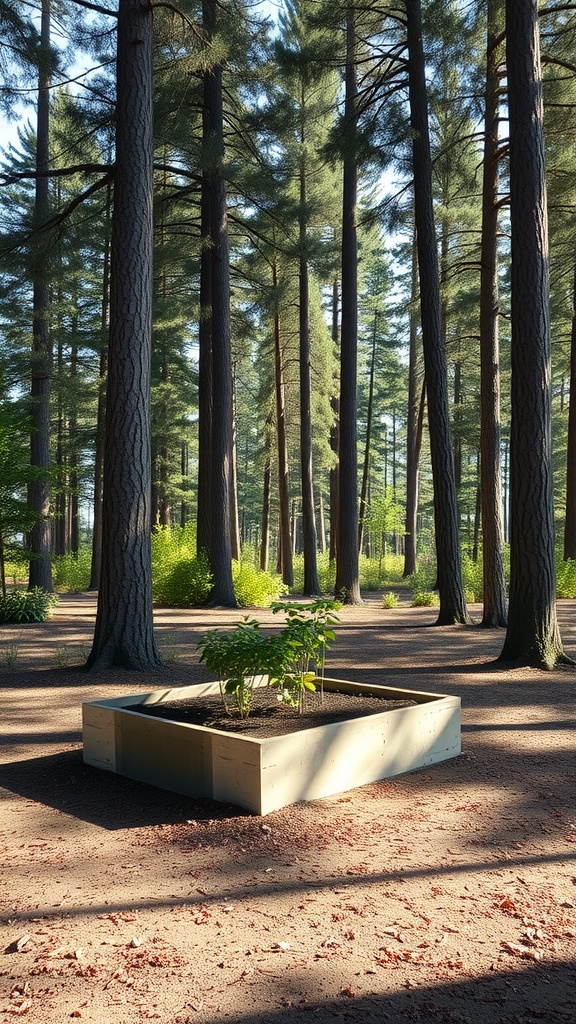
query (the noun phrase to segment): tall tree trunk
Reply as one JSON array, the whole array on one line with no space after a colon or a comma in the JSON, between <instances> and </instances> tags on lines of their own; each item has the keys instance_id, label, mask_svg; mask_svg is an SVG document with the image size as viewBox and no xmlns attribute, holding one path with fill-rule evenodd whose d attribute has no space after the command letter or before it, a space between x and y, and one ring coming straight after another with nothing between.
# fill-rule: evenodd
<instances>
[{"instance_id":1,"label":"tall tree trunk","mask_svg":"<svg viewBox=\"0 0 576 1024\"><path fill-rule=\"evenodd\" d=\"M329 556L330 563L336 558L336 552L338 525L339 490L339 424L340 406L339 395L334 395L331 399L331 405L333 420L330 431L330 447L336 458L336 463L330 470L330 533ZM338 280L334 279L332 289L332 330L331 335L335 346L339 345L338 312Z\"/></svg>"},{"instance_id":2,"label":"tall tree trunk","mask_svg":"<svg viewBox=\"0 0 576 1024\"><path fill-rule=\"evenodd\" d=\"M421 446L425 397L425 385L419 383L418 336L416 306L418 298L418 265L416 235L414 230L412 253L412 269L411 298L409 320L409 351L406 470L406 500L403 577L408 577L416 571L417 520L419 481L419 462Z\"/></svg>"},{"instance_id":3,"label":"tall tree trunk","mask_svg":"<svg viewBox=\"0 0 576 1024\"><path fill-rule=\"evenodd\" d=\"M34 260L33 277L33 333L31 359L31 418L30 463L38 473L29 485L29 504L36 517L30 536L29 590L37 586L48 592L53 590L51 562L50 483L50 402L51 380L51 348L49 328L49 310L50 296L47 269L49 263L44 250L45 243L37 243ZM42 0L36 151L35 221L38 226L47 220L49 208L49 103L50 77L50 0Z\"/></svg>"},{"instance_id":4,"label":"tall tree trunk","mask_svg":"<svg viewBox=\"0 0 576 1024\"><path fill-rule=\"evenodd\" d=\"M564 560L572 559L576 560L576 267L575 265L573 287L573 303L571 333L570 371L570 391L568 421L567 448L566 496L566 504L564 538Z\"/></svg>"},{"instance_id":5,"label":"tall tree trunk","mask_svg":"<svg viewBox=\"0 0 576 1024\"><path fill-rule=\"evenodd\" d=\"M544 156L542 88L537 0L506 0L506 41L510 142L511 256L512 263L511 320L511 496L510 590L508 624L501 660L527 660L541 667L552 667L564 657L556 613L556 584L554 554L554 519L551 439L549 284L547 207Z\"/></svg>"},{"instance_id":6,"label":"tall tree trunk","mask_svg":"<svg viewBox=\"0 0 576 1024\"><path fill-rule=\"evenodd\" d=\"M481 490L479 478L476 489L475 510L473 528L473 536L472 559L474 563L477 563L479 554L479 544L481 517ZM480 453L478 453L478 469L480 466Z\"/></svg>"},{"instance_id":7,"label":"tall tree trunk","mask_svg":"<svg viewBox=\"0 0 576 1024\"><path fill-rule=\"evenodd\" d=\"M280 518L279 557L283 583L289 587L294 585L293 558L290 524L290 509L286 423L285 396L279 316L275 301L274 318L275 382L276 419L278 456L278 479ZM272 268L274 293L277 297L277 270L275 262Z\"/></svg>"},{"instance_id":8,"label":"tall tree trunk","mask_svg":"<svg viewBox=\"0 0 576 1024\"><path fill-rule=\"evenodd\" d=\"M272 413L270 413L266 420L265 445L265 455L261 525L261 537L259 559L260 570L267 571L268 567L270 535L270 508L271 486L271 464L272 442Z\"/></svg>"},{"instance_id":9,"label":"tall tree trunk","mask_svg":"<svg viewBox=\"0 0 576 1024\"><path fill-rule=\"evenodd\" d=\"M453 446L454 454L454 475L456 491L458 496L461 489L462 483L462 367L459 355L454 365L454 412L453 416L454 426L453 432L454 440ZM460 524L460 509L457 501L458 515L458 521Z\"/></svg>"},{"instance_id":10,"label":"tall tree trunk","mask_svg":"<svg viewBox=\"0 0 576 1024\"><path fill-rule=\"evenodd\" d=\"M500 452L500 408L498 250L498 195L499 59L498 55L499 37L497 21L500 0L488 0L487 57L483 175L480 298L481 420L480 480L483 560L483 627L506 626L507 615L503 549L502 494Z\"/></svg>"},{"instance_id":11,"label":"tall tree trunk","mask_svg":"<svg viewBox=\"0 0 576 1024\"><path fill-rule=\"evenodd\" d=\"M319 521L318 525L318 529L320 548L321 553L325 554L327 546L326 541L326 531L325 516L323 495L320 489L319 496L319 500L318 517Z\"/></svg>"},{"instance_id":12,"label":"tall tree trunk","mask_svg":"<svg viewBox=\"0 0 576 1024\"><path fill-rule=\"evenodd\" d=\"M210 548L211 526L211 434L213 414L212 379L212 354L211 269L212 263L210 239L210 192L207 169L202 174L200 207L201 215L200 297L198 393L199 414L198 433L197 533L197 553L208 553ZM203 138L208 142L207 102L203 106ZM208 91L207 74L204 80L204 92Z\"/></svg>"},{"instance_id":13,"label":"tall tree trunk","mask_svg":"<svg viewBox=\"0 0 576 1024\"><path fill-rule=\"evenodd\" d=\"M68 550L74 557L78 556L80 541L79 502L79 477L78 468L80 459L79 454L78 421L77 408L76 404L78 391L78 345L77 341L78 321L77 313L75 311L72 326L72 344L70 362L70 375L72 395L72 401L69 419L69 510L70 515L69 542Z\"/></svg>"},{"instance_id":14,"label":"tall tree trunk","mask_svg":"<svg viewBox=\"0 0 576 1024\"><path fill-rule=\"evenodd\" d=\"M345 105L345 150L343 164L342 271L341 292L342 300L340 352L340 405L339 506L335 593L348 604L361 604L359 576L358 521L357 413L357 353L358 331L357 238L357 166L356 143L358 93L356 75L356 40L354 14L352 8L347 11L346 32Z\"/></svg>"},{"instance_id":15,"label":"tall tree trunk","mask_svg":"<svg viewBox=\"0 0 576 1024\"><path fill-rule=\"evenodd\" d=\"M120 0L118 15L116 135L113 224L112 229L109 358L104 484L102 568L94 640L87 667L97 670L115 665L144 670L160 664L153 631L150 525L151 454L150 433L150 389L151 367L153 137L152 125L153 67L152 9L135 0Z\"/></svg>"},{"instance_id":16,"label":"tall tree trunk","mask_svg":"<svg viewBox=\"0 0 576 1024\"><path fill-rule=\"evenodd\" d=\"M358 537L358 552L362 551L367 503L372 426L375 371L377 316L375 310L374 317L372 347L369 381L369 388L365 444L359 510Z\"/></svg>"},{"instance_id":17,"label":"tall tree trunk","mask_svg":"<svg viewBox=\"0 0 576 1024\"><path fill-rule=\"evenodd\" d=\"M304 561L304 582L303 593L308 596L318 595L320 590L317 569L317 545L314 504L312 454L311 383L311 354L309 312L309 280L307 242L307 197L305 156L302 155L300 170L299 255L299 364L300 386L300 437L303 547Z\"/></svg>"},{"instance_id":18,"label":"tall tree trunk","mask_svg":"<svg viewBox=\"0 0 576 1024\"><path fill-rule=\"evenodd\" d=\"M204 100L207 121L208 183L210 200L211 292L212 404L210 486L210 532L209 557L213 580L210 602L213 606L237 607L232 578L231 517L232 429L233 415L231 357L229 255L226 193L222 170L224 139L222 65L217 61L204 73ZM217 0L203 0L203 22L208 48L214 38L217 25Z\"/></svg>"},{"instance_id":19,"label":"tall tree trunk","mask_svg":"<svg viewBox=\"0 0 576 1024\"><path fill-rule=\"evenodd\" d=\"M0 592L3 598L6 598L7 591L6 584L5 556L4 533L2 521L0 516Z\"/></svg>"},{"instance_id":20,"label":"tall tree trunk","mask_svg":"<svg viewBox=\"0 0 576 1024\"><path fill-rule=\"evenodd\" d=\"M183 492L187 492L189 485L189 446L187 441L183 440L181 443L181 453L180 457L181 471L181 488ZM180 527L184 528L188 521L189 505L184 496L180 503Z\"/></svg>"},{"instance_id":21,"label":"tall tree trunk","mask_svg":"<svg viewBox=\"0 0 576 1024\"><path fill-rule=\"evenodd\" d=\"M105 238L102 290L101 318L102 334L99 363L98 394L95 451L94 478L94 513L92 543L91 570L89 590L99 590L100 578L102 543L102 523L103 477L106 419L106 393L108 356L107 337L109 326L110 280L110 234L112 190L109 184L106 193Z\"/></svg>"},{"instance_id":22,"label":"tall tree trunk","mask_svg":"<svg viewBox=\"0 0 576 1024\"><path fill-rule=\"evenodd\" d=\"M54 554L59 557L67 554L66 535L66 511L67 479L65 445L64 379L64 361L63 330L59 330L56 348L56 379L57 383L56 402L56 432L54 476L55 480L54 510L52 530Z\"/></svg>"},{"instance_id":23,"label":"tall tree trunk","mask_svg":"<svg viewBox=\"0 0 576 1024\"><path fill-rule=\"evenodd\" d=\"M238 486L237 436L236 423L235 369L232 375L232 422L231 427L232 435L230 487L230 511L231 533L231 555L234 560L239 561L241 557L241 541L239 517Z\"/></svg>"},{"instance_id":24,"label":"tall tree trunk","mask_svg":"<svg viewBox=\"0 0 576 1024\"><path fill-rule=\"evenodd\" d=\"M422 332L428 403L431 457L434 489L435 532L440 609L437 625L468 622L462 578L453 454L451 442L448 398L446 354L441 328L441 312L437 249L433 208L431 159L428 122L427 97L421 18L420 0L405 0L407 18L409 90L411 121L413 133L413 154L415 221L417 235Z\"/></svg>"}]
</instances>

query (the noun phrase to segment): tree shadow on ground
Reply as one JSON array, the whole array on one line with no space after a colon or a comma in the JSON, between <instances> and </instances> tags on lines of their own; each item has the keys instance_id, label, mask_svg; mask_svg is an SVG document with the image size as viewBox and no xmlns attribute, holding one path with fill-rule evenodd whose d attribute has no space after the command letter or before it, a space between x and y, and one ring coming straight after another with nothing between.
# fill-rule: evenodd
<instances>
[{"instance_id":1,"label":"tree shadow on ground","mask_svg":"<svg viewBox=\"0 0 576 1024\"><path fill-rule=\"evenodd\" d=\"M192 807L196 820L217 820L221 818L241 816L246 813L236 807L207 800L193 802L188 798L131 780L115 774L97 770L83 763L81 750L73 750L0 765L0 787L24 798L47 806L108 830L116 830L169 824L184 821L191 816Z\"/></svg>"},{"instance_id":2,"label":"tree shadow on ground","mask_svg":"<svg viewBox=\"0 0 576 1024\"><path fill-rule=\"evenodd\" d=\"M281 1009L266 1008L235 1016L235 1024L288 1024L309 1019L317 1021L348 1020L361 1022L402 1021L424 1024L534 1024L538 1021L548 1024L573 1024L576 1012L576 974L574 960L552 965L531 965L522 970L495 973L491 976L441 982L437 985L418 985L417 970L405 991L355 995L354 980L343 990L341 1000L325 1001L311 990L309 975L290 971L290 976L283 975L278 985L279 1001L283 1004Z\"/></svg>"}]
</instances>

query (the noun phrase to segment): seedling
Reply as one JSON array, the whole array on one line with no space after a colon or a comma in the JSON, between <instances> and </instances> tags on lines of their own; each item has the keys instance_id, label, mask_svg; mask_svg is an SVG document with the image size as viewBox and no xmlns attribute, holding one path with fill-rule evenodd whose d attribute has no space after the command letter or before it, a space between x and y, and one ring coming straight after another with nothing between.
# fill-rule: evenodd
<instances>
[{"instance_id":1,"label":"seedling","mask_svg":"<svg viewBox=\"0 0 576 1024\"><path fill-rule=\"evenodd\" d=\"M233 697L232 706L242 719L250 715L254 685L259 677L267 676L268 684L278 690L278 700L298 708L301 713L304 709L306 692L315 692L317 675L323 680L327 647L336 638L332 628L338 620L333 611L340 606L335 601L319 600L309 604L279 603L271 606L274 613L283 612L288 619L281 633L263 636L257 620L245 619L232 630L211 629L198 643L202 662L218 676L225 709L231 714L229 696ZM323 698L323 681L320 690Z\"/></svg>"}]
</instances>

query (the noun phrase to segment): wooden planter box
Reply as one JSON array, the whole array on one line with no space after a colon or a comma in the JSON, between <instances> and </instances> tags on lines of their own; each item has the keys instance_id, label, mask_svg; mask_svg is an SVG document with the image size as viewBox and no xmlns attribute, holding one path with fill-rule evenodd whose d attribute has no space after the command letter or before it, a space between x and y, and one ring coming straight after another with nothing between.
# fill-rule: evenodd
<instances>
[{"instance_id":1,"label":"wooden planter box","mask_svg":"<svg viewBox=\"0 0 576 1024\"><path fill-rule=\"evenodd\" d=\"M197 698L220 692L217 682L83 703L83 751L84 763L191 797L204 797L237 805L260 816L297 801L317 799L445 760L460 754L460 698L450 696L325 679L324 690L377 695L387 699L416 701L415 705L268 738L255 738L205 727L156 718L133 710L134 705Z\"/></svg>"}]
</instances>

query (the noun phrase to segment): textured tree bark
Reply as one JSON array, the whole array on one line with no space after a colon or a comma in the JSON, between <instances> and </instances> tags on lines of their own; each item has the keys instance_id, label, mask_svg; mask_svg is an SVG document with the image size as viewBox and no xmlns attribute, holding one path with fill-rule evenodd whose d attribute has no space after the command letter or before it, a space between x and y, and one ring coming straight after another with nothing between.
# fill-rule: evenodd
<instances>
[{"instance_id":1,"label":"textured tree bark","mask_svg":"<svg viewBox=\"0 0 576 1024\"><path fill-rule=\"evenodd\" d=\"M180 462L181 468L181 487L184 492L188 490L189 484L189 447L188 442L184 440L181 444ZM188 522L189 508L188 503L184 496L180 503L180 525L183 529Z\"/></svg>"},{"instance_id":2,"label":"textured tree bark","mask_svg":"<svg viewBox=\"0 0 576 1024\"><path fill-rule=\"evenodd\" d=\"M150 442L150 388L151 366L153 135L152 130L152 8L136 0L120 0L118 15L116 141L113 223L112 227L109 361L104 479L102 567L94 641L86 667L101 670L115 665L143 670L160 664L153 631L150 528L151 449Z\"/></svg>"},{"instance_id":3,"label":"textured tree bark","mask_svg":"<svg viewBox=\"0 0 576 1024\"><path fill-rule=\"evenodd\" d=\"M43 244L37 243L33 271L33 333L31 359L31 418L30 463L39 473L28 486L29 504L36 517L30 536L29 590L38 587L49 592L53 590L51 563L50 480L50 417L51 363L52 359L48 320L50 299L47 271L48 261L45 257ZM36 180L35 205L34 217L38 226L47 220L49 207L49 180L47 173L49 165L50 15L50 0L42 0L40 63L37 117L36 168L39 174Z\"/></svg>"},{"instance_id":4,"label":"textured tree bark","mask_svg":"<svg viewBox=\"0 0 576 1024\"><path fill-rule=\"evenodd\" d=\"M362 553L366 513L368 506L368 496L372 426L375 376L376 339L377 315L375 311L374 317L371 359L369 377L369 386L366 429L360 496L358 531L358 552Z\"/></svg>"},{"instance_id":5,"label":"textured tree bark","mask_svg":"<svg viewBox=\"0 0 576 1024\"><path fill-rule=\"evenodd\" d=\"M434 491L435 533L437 564L437 580L440 598L438 625L468 622L462 578L453 454L450 433L446 356L441 327L441 311L437 247L433 207L431 162L427 105L427 95L422 34L420 0L405 0L407 19L409 90L411 121L413 132L413 159L415 222L417 237L422 333L428 405L431 456Z\"/></svg>"},{"instance_id":6,"label":"textured tree bark","mask_svg":"<svg viewBox=\"0 0 576 1024\"><path fill-rule=\"evenodd\" d=\"M208 146L207 180L209 195L211 318L211 367L212 409L210 447L210 535L208 551L213 580L210 602L212 606L237 607L232 578L231 519L232 431L233 412L231 356L229 256L226 192L222 171L224 140L222 66L217 61L204 74L204 99ZM217 0L203 0L203 23L208 47L216 32Z\"/></svg>"},{"instance_id":7,"label":"textured tree bark","mask_svg":"<svg viewBox=\"0 0 576 1024\"><path fill-rule=\"evenodd\" d=\"M512 327L511 350L510 555L510 587L508 625L501 660L527 660L541 667L551 667L564 657L556 613L556 594L551 433L549 286L547 205L544 161L543 110L537 0L506 0L506 41L510 145L511 251L512 266L511 321Z\"/></svg>"},{"instance_id":8,"label":"textured tree bark","mask_svg":"<svg viewBox=\"0 0 576 1024\"><path fill-rule=\"evenodd\" d=\"M77 409L73 401L69 419L69 459L70 463L69 480L69 551L75 558L78 554L80 541L78 468L80 461ZM78 387L78 345L77 341L78 331L78 315L75 311L71 332L73 340L70 361L70 377L73 394L77 393Z\"/></svg>"},{"instance_id":9,"label":"textured tree bark","mask_svg":"<svg viewBox=\"0 0 576 1024\"><path fill-rule=\"evenodd\" d=\"M199 404L198 447L197 533L197 554L208 553L210 548L211 526L211 431L213 411L212 388L212 365L211 278L210 217L210 194L207 171L205 170L202 177L200 207L201 215L200 298L198 400ZM207 141L208 135L206 103L203 105L203 136ZM205 75L204 92L208 87Z\"/></svg>"},{"instance_id":10,"label":"textured tree bark","mask_svg":"<svg viewBox=\"0 0 576 1024\"><path fill-rule=\"evenodd\" d=\"M357 413L358 288L357 283L357 169L356 140L358 91L356 78L355 43L355 25L353 13L350 9L347 14L346 33L345 100L346 141L343 165L342 268L341 292L340 387L339 454L339 504L335 594L347 604L361 604L359 577L358 518Z\"/></svg>"},{"instance_id":11,"label":"textured tree bark","mask_svg":"<svg viewBox=\"0 0 576 1024\"><path fill-rule=\"evenodd\" d=\"M339 483L339 461L330 470L330 520L329 559L332 563L336 557L336 552L338 525ZM333 415L333 421L330 431L330 446L338 461L339 453L339 394L333 396L331 400L331 407ZM332 288L332 329L331 334L333 342L337 346L339 342L338 315L338 302L339 296L337 279L335 279Z\"/></svg>"},{"instance_id":12,"label":"textured tree bark","mask_svg":"<svg viewBox=\"0 0 576 1024\"><path fill-rule=\"evenodd\" d=\"M406 503L404 549L404 562L403 577L408 577L416 571L417 523L419 481L419 460L421 447L425 392L425 388L419 381L418 358L417 349L418 343L417 320L415 309L418 296L418 270L416 237L414 232L412 255L412 279L409 336L409 358L406 473Z\"/></svg>"},{"instance_id":13,"label":"textured tree bark","mask_svg":"<svg viewBox=\"0 0 576 1024\"><path fill-rule=\"evenodd\" d=\"M278 311L275 307L274 316L275 385L276 420L278 459L278 478L280 529L279 546L280 565L283 583L290 587L294 585L292 543L290 525L290 508L285 399L280 328ZM274 293L277 293L277 269L274 262L272 268Z\"/></svg>"},{"instance_id":14,"label":"textured tree bark","mask_svg":"<svg viewBox=\"0 0 576 1024\"><path fill-rule=\"evenodd\" d=\"M568 422L566 504L564 538L564 560L571 559L576 559L576 268L575 266L573 288L573 307L571 331L570 380L570 392Z\"/></svg>"},{"instance_id":15,"label":"textured tree bark","mask_svg":"<svg viewBox=\"0 0 576 1024\"><path fill-rule=\"evenodd\" d=\"M93 526L91 568L89 590L98 590L100 585L100 577L102 542L102 523L103 477L105 437L107 363L108 359L107 334L109 327L110 271L110 234L112 190L108 184L106 195L106 217L101 316L102 330L102 347L100 353L95 452Z\"/></svg>"},{"instance_id":16,"label":"textured tree bark","mask_svg":"<svg viewBox=\"0 0 576 1024\"><path fill-rule=\"evenodd\" d=\"M299 234L300 253L299 262L299 363L300 385L300 438L302 505L302 525L304 564L304 595L314 596L320 593L317 569L317 544L314 507L312 452L311 389L311 361L309 311L309 283L306 233L306 169L303 157L300 169L300 193Z\"/></svg>"},{"instance_id":17,"label":"textured tree bark","mask_svg":"<svg viewBox=\"0 0 576 1024\"><path fill-rule=\"evenodd\" d=\"M232 377L232 419L231 428L232 434L231 457L230 488L230 512L231 534L231 555L234 560L241 560L241 540L238 497L238 468L237 445L236 417L235 370L234 366Z\"/></svg>"},{"instance_id":18,"label":"textured tree bark","mask_svg":"<svg viewBox=\"0 0 576 1024\"><path fill-rule=\"evenodd\" d=\"M498 160L499 90L497 13L499 6L498 0L488 0L487 58L483 174L480 296L481 419L481 451L480 474L483 559L483 612L482 625L486 627L505 626L507 621L506 592L503 557L503 516L500 451L500 386L498 318L499 314L498 267Z\"/></svg>"},{"instance_id":19,"label":"textured tree bark","mask_svg":"<svg viewBox=\"0 0 576 1024\"><path fill-rule=\"evenodd\" d=\"M261 536L259 558L259 566L261 570L267 571L268 567L270 531L270 513L271 479L272 425L272 412L267 417L266 423L265 446L265 457L263 487L261 524Z\"/></svg>"}]
</instances>

